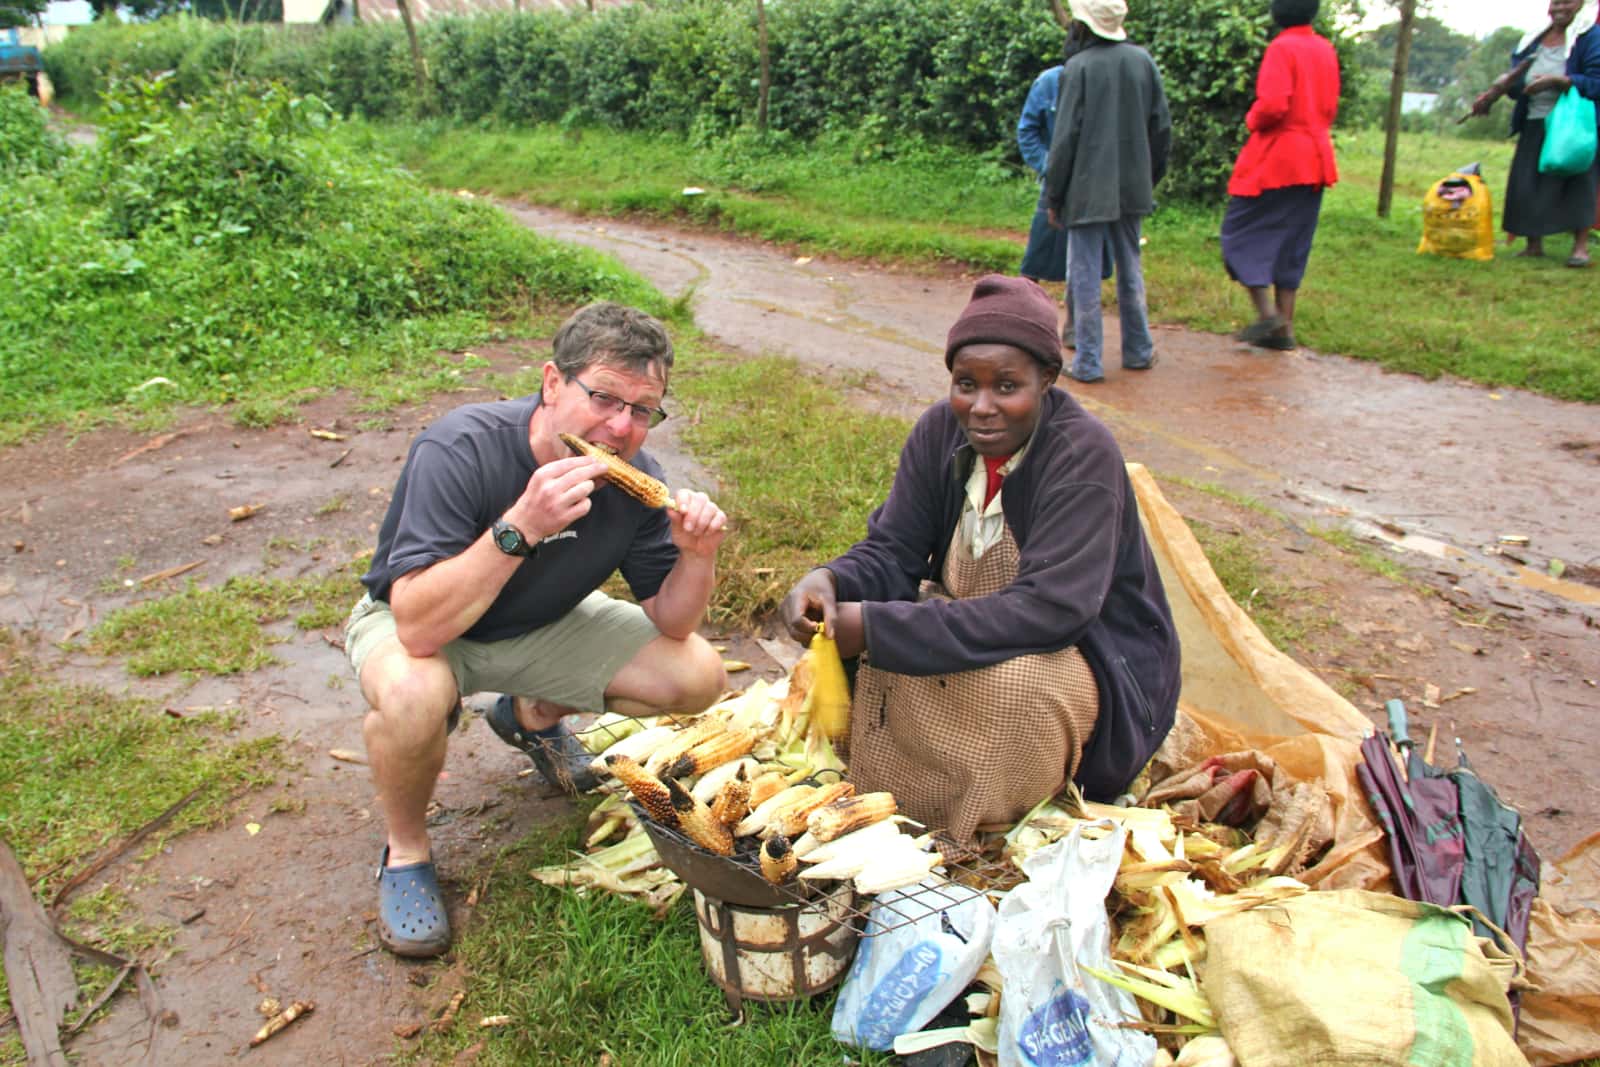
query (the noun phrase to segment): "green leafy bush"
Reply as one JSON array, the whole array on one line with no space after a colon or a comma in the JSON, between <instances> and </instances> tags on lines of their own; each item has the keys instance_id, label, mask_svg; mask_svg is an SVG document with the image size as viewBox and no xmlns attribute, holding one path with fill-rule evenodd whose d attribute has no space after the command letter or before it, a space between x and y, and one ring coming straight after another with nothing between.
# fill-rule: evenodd
<instances>
[{"instance_id":1,"label":"green leafy bush","mask_svg":"<svg viewBox=\"0 0 1600 1067\"><path fill-rule=\"evenodd\" d=\"M66 153L63 143L49 128L44 111L28 93L24 84L19 82L12 85L0 85L0 176L18 177L26 174L52 170Z\"/></svg>"},{"instance_id":2,"label":"green leafy bush","mask_svg":"<svg viewBox=\"0 0 1600 1067\"><path fill-rule=\"evenodd\" d=\"M691 134L700 144L755 124L758 63L754 5L717 0L662 0L652 5L632 4L598 13L547 11L432 20L418 29L432 83L419 101L405 36L395 24L349 27L317 34L174 21L177 44L156 50L143 26L119 49L120 27L93 27L58 46L60 67L92 73L149 63L148 54L175 55L175 78L184 94L208 87L230 72L287 79L297 93L318 92L341 114L383 119L411 117L434 109L460 122L560 123L570 129L598 126ZM897 144L927 142L963 147L1017 168L1014 127L1027 90L1038 73L1058 61L1062 33L1045 4L1003 0L789 0L770 6L771 129L805 140L841 132L857 138L867 154L893 153ZM1129 36L1151 52L1164 74L1174 116L1174 160L1164 196L1178 199L1218 199L1244 133L1243 120L1271 25L1265 0L1133 0L1128 19ZM71 92L86 88L74 77Z\"/></svg>"},{"instance_id":3,"label":"green leafy bush","mask_svg":"<svg viewBox=\"0 0 1600 1067\"><path fill-rule=\"evenodd\" d=\"M318 103L277 88L231 87L177 106L167 80L133 83L106 96L101 136L94 147L71 153L51 177L0 182L0 284L0 423L10 438L39 423L118 406L247 399L258 405L330 386L351 385L388 390L451 371L438 349L459 347L493 332L490 320L606 296L660 310L661 298L606 257L534 236L488 205L429 193Z\"/></svg>"}]
</instances>

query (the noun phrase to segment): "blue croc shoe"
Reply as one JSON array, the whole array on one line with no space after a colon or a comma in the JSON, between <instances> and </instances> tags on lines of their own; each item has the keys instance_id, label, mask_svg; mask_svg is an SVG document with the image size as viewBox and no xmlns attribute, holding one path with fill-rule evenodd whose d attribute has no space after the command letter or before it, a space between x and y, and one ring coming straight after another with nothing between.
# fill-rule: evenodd
<instances>
[{"instance_id":1,"label":"blue croc shoe","mask_svg":"<svg viewBox=\"0 0 1600 1067\"><path fill-rule=\"evenodd\" d=\"M502 694L484 717L496 735L508 744L528 755L544 780L569 794L573 795L595 789L601 780L589 767L594 756L586 750L563 721L544 730L530 730L522 726L515 717L514 700L512 694Z\"/></svg>"},{"instance_id":2,"label":"blue croc shoe","mask_svg":"<svg viewBox=\"0 0 1600 1067\"><path fill-rule=\"evenodd\" d=\"M434 864L429 861L393 867L388 867L389 849L385 845L377 873L379 892L378 934L381 943L397 956L423 958L439 956L450 948L451 938L448 918Z\"/></svg>"}]
</instances>

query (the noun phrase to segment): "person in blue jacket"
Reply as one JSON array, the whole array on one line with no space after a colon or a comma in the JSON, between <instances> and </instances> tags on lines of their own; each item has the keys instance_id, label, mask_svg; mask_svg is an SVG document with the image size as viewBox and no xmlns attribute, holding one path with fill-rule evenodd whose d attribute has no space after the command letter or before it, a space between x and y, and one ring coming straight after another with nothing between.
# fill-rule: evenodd
<instances>
[{"instance_id":1,"label":"person in blue jacket","mask_svg":"<svg viewBox=\"0 0 1600 1067\"><path fill-rule=\"evenodd\" d=\"M1056 64L1039 75L1030 87L1016 130L1017 145L1024 162L1036 174L1040 187L1040 195L1030 228L1028 240L1019 273L1032 281L1064 281L1066 276L1066 232L1048 226L1046 205L1043 198L1043 181L1057 108L1062 65Z\"/></svg>"}]
</instances>

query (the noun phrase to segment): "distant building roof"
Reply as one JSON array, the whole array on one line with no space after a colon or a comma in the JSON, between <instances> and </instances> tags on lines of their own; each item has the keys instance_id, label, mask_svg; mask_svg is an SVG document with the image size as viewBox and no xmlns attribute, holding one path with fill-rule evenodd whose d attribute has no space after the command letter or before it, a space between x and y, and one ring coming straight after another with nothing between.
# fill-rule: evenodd
<instances>
[{"instance_id":1,"label":"distant building roof","mask_svg":"<svg viewBox=\"0 0 1600 1067\"><path fill-rule=\"evenodd\" d=\"M413 17L422 20L439 17L495 12L555 10L572 11L589 9L589 0L409 0ZM283 0L284 18L285 23L315 23L330 17L330 8L343 7L349 0ZM356 0L356 7L361 21L384 21L399 20L400 14L396 0ZM629 0L594 0L595 9L605 9L622 6Z\"/></svg>"},{"instance_id":2,"label":"distant building roof","mask_svg":"<svg viewBox=\"0 0 1600 1067\"><path fill-rule=\"evenodd\" d=\"M1428 113L1436 110L1439 93L1405 91L1402 95L1402 113Z\"/></svg>"},{"instance_id":3,"label":"distant building roof","mask_svg":"<svg viewBox=\"0 0 1600 1067\"><path fill-rule=\"evenodd\" d=\"M42 25L85 25L93 22L94 10L88 0L50 0L40 19Z\"/></svg>"}]
</instances>

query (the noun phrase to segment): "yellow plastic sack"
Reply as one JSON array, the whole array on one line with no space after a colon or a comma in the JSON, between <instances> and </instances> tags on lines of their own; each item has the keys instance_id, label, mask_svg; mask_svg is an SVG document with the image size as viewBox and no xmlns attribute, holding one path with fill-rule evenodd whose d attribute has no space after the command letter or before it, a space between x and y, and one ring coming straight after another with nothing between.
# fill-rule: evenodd
<instances>
[{"instance_id":1,"label":"yellow plastic sack","mask_svg":"<svg viewBox=\"0 0 1600 1067\"><path fill-rule=\"evenodd\" d=\"M1434 184L1425 196L1423 202L1423 235L1417 253L1484 261L1492 260L1494 240L1492 200L1488 189L1480 177L1456 172ZM1453 186L1458 187L1463 181L1471 190L1466 199L1453 199L1445 194Z\"/></svg>"},{"instance_id":2,"label":"yellow plastic sack","mask_svg":"<svg viewBox=\"0 0 1600 1067\"><path fill-rule=\"evenodd\" d=\"M1506 992L1520 964L1473 936L1470 920L1452 910L1384 894L1342 890L1306 894L1214 920L1205 926L1207 949L1201 980L1223 1036L1242 1067L1304 1067L1309 1064L1373 1067L1527 1067L1527 1060L1512 1040L1512 1013Z\"/></svg>"}]
</instances>

